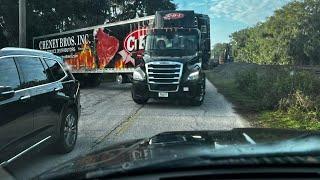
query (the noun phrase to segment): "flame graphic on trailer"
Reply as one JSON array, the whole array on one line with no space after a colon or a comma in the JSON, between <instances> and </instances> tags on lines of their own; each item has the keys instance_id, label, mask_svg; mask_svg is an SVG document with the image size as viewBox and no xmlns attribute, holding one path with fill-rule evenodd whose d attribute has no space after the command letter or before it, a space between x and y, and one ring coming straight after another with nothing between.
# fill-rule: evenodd
<instances>
[{"instance_id":1,"label":"flame graphic on trailer","mask_svg":"<svg viewBox=\"0 0 320 180\"><path fill-rule=\"evenodd\" d=\"M121 60L115 62L115 68L117 69L121 69L125 67L125 65L123 59L119 59Z\"/></svg>"},{"instance_id":2,"label":"flame graphic on trailer","mask_svg":"<svg viewBox=\"0 0 320 180\"><path fill-rule=\"evenodd\" d=\"M83 68L92 69L96 68L95 58L92 51L88 41L87 41L82 45L81 50L82 48L81 52L76 53L74 57L75 58L70 58L65 60L71 67L75 69L79 69Z\"/></svg>"}]
</instances>

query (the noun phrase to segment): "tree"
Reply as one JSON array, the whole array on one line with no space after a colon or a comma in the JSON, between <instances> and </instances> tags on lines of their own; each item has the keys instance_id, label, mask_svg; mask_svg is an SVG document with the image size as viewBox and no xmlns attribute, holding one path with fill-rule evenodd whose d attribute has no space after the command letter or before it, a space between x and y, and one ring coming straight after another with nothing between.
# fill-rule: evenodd
<instances>
[{"instance_id":1,"label":"tree","mask_svg":"<svg viewBox=\"0 0 320 180\"><path fill-rule=\"evenodd\" d=\"M156 11L163 10L175 10L177 6L172 1L174 0L142 0L144 1L146 5L145 6L146 13L149 15L151 15L155 14Z\"/></svg>"},{"instance_id":2,"label":"tree","mask_svg":"<svg viewBox=\"0 0 320 180\"><path fill-rule=\"evenodd\" d=\"M48 1L40 0L27 0L27 46L32 49L32 37L59 32L96 25L134 18L138 16L140 17L153 14L158 10L172 10L176 9L176 5L170 0L67 0L69 1L61 0L52 0ZM7 38L10 46L18 46L18 0L0 0L0 17L3 17L4 21L4 26L8 34Z\"/></svg>"},{"instance_id":3,"label":"tree","mask_svg":"<svg viewBox=\"0 0 320 180\"><path fill-rule=\"evenodd\" d=\"M18 44L18 40L17 36L19 32L18 25L19 21L18 6L18 0L0 0L0 14L1 20L2 32L0 32L2 35L7 41L9 46L15 46ZM0 41L0 46L4 47L7 45L2 41Z\"/></svg>"},{"instance_id":4,"label":"tree","mask_svg":"<svg viewBox=\"0 0 320 180\"><path fill-rule=\"evenodd\" d=\"M219 59L219 57L223 55L225 53L226 47L229 45L226 43L219 43L215 44L213 48L212 53L215 59Z\"/></svg>"},{"instance_id":5,"label":"tree","mask_svg":"<svg viewBox=\"0 0 320 180\"><path fill-rule=\"evenodd\" d=\"M5 47L9 46L9 44L6 35L5 37L4 28L0 26L0 49Z\"/></svg>"},{"instance_id":6,"label":"tree","mask_svg":"<svg viewBox=\"0 0 320 180\"><path fill-rule=\"evenodd\" d=\"M301 32L300 30L297 36L297 37L292 40L292 44L297 43L296 47L296 48L292 50L294 52L291 54L296 55L296 59L303 57L308 61L304 63L312 65L316 64L320 64L320 53L319 55L320 47L320 1L316 0L306 0L304 5L305 13L306 13L305 18L302 22L300 26ZM299 50L297 47L299 45L301 49Z\"/></svg>"},{"instance_id":7,"label":"tree","mask_svg":"<svg viewBox=\"0 0 320 180\"><path fill-rule=\"evenodd\" d=\"M269 17L265 22L259 23L253 27L244 29L234 33L231 36L235 59L239 61L250 62L261 64L290 64L294 65L299 64L299 65L308 64L320 64L320 57L319 53L320 45L320 1L316 0L306 0L302 1L294 1L275 11L273 16Z\"/></svg>"}]
</instances>

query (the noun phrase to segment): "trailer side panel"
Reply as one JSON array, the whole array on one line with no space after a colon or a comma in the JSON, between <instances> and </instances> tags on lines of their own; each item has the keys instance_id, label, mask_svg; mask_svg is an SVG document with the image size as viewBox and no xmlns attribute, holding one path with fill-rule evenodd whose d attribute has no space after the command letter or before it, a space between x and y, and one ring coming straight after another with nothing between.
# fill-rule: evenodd
<instances>
[{"instance_id":1,"label":"trailer side panel","mask_svg":"<svg viewBox=\"0 0 320 180\"><path fill-rule=\"evenodd\" d=\"M132 72L134 68L142 62L141 58L144 50L144 39L149 25L153 20L153 15L148 18L139 18L135 20L132 20L115 23L92 27L44 36L34 38L34 49L44 50L50 52L63 58L68 65L69 63L73 73L115 73Z\"/></svg>"}]
</instances>

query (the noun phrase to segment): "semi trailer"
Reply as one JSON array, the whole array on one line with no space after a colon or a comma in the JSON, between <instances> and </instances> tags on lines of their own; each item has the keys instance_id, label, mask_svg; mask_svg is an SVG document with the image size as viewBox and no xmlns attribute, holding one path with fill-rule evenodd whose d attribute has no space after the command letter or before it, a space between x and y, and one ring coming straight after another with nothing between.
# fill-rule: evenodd
<instances>
[{"instance_id":1,"label":"semi trailer","mask_svg":"<svg viewBox=\"0 0 320 180\"><path fill-rule=\"evenodd\" d=\"M207 68L210 55L210 21L208 15L197 14L192 11L158 11L155 15L153 23L149 27L145 39L145 48L142 59L142 63L136 67L133 73L132 87L131 91L133 100L139 104L147 103L149 98L164 99L187 99L194 105L202 105L205 95L205 86L206 78L203 70Z\"/></svg>"},{"instance_id":2,"label":"semi trailer","mask_svg":"<svg viewBox=\"0 0 320 180\"><path fill-rule=\"evenodd\" d=\"M155 16L147 16L145 17L137 18L123 21L68 31L36 37L33 38L33 48L36 49L50 52L61 57L68 66L73 74L80 82L94 86L99 85L104 74L116 74L116 80L120 83L128 82L131 80L133 71L142 61L142 56L145 46L145 38L148 28L153 22Z\"/></svg>"}]
</instances>

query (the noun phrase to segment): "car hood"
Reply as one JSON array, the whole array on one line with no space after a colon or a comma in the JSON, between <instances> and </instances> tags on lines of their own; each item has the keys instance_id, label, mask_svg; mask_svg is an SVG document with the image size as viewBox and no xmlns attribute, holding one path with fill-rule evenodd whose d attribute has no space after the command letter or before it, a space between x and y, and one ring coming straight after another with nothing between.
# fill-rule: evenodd
<instances>
[{"instance_id":1,"label":"car hood","mask_svg":"<svg viewBox=\"0 0 320 180\"><path fill-rule=\"evenodd\" d=\"M235 129L228 131L191 131L169 132L161 133L150 138L128 141L110 146L67 162L43 174L42 177L49 177L55 174L64 174L70 172L79 172L85 170L90 170L104 168L114 168L123 166L127 163L134 164L153 162L159 160L179 158L208 154L220 156L228 156L246 154L255 152L264 154L267 152L277 152L281 153L283 151L287 152L291 150L297 151L300 148L290 147L295 146L293 142L304 136L319 135L317 132L312 132L292 130L249 128L247 129ZM301 151L313 150L315 145L319 149L318 143L311 142L310 147L303 145ZM288 143L281 144L284 141ZM272 145L278 145L274 148ZM318 138L315 142L319 142ZM260 149L258 145L262 145Z\"/></svg>"}]
</instances>

